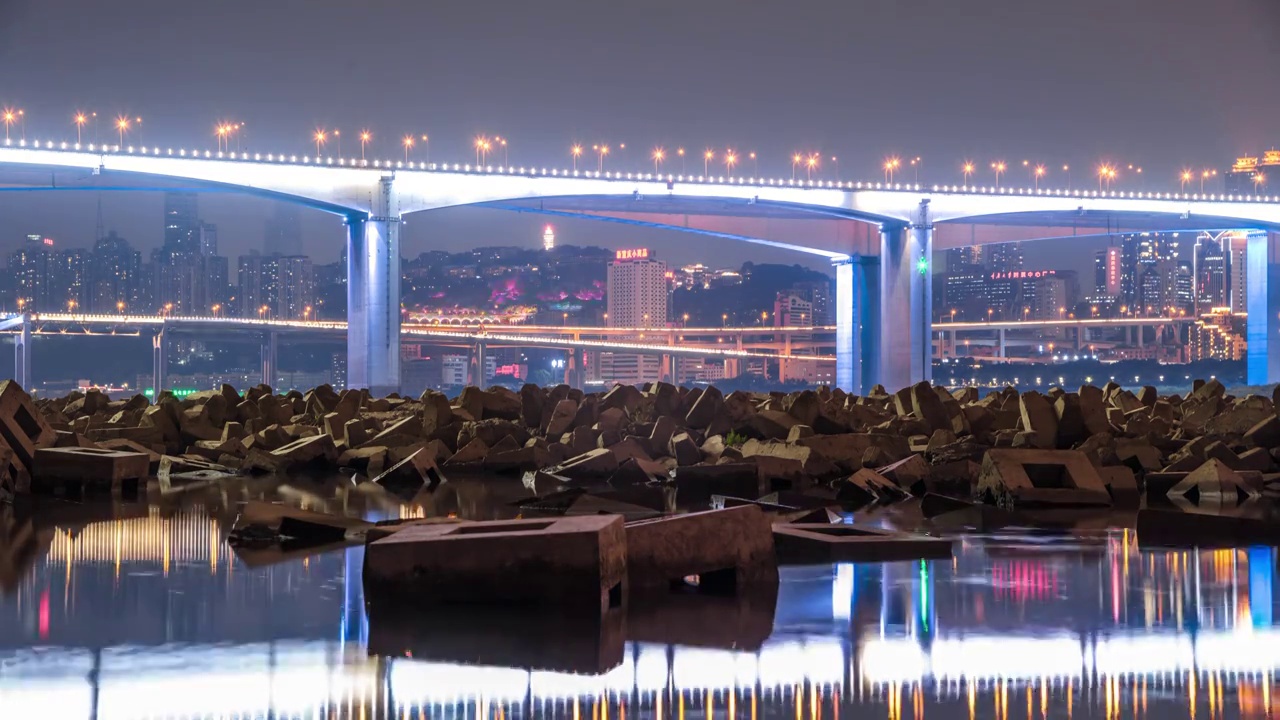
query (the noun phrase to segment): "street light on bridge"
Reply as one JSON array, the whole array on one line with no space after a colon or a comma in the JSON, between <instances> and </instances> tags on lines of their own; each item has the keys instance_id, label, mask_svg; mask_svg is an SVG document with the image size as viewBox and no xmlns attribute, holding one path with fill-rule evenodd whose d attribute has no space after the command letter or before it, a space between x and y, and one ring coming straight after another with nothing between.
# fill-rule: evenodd
<instances>
[{"instance_id":1,"label":"street light on bridge","mask_svg":"<svg viewBox=\"0 0 1280 720\"><path fill-rule=\"evenodd\" d=\"M707 149L704 153L704 177L709 176L709 163L714 157L714 153L711 149Z\"/></svg>"},{"instance_id":2,"label":"street light on bridge","mask_svg":"<svg viewBox=\"0 0 1280 720\"><path fill-rule=\"evenodd\" d=\"M913 170L914 183L918 184L919 180L919 170L923 163L921 157L918 156L910 160L910 164Z\"/></svg>"},{"instance_id":3,"label":"street light on bridge","mask_svg":"<svg viewBox=\"0 0 1280 720\"><path fill-rule=\"evenodd\" d=\"M77 128L77 145L81 144L82 138L82 131L83 127L88 121L88 116L82 112L78 112L73 116L73 121Z\"/></svg>"},{"instance_id":4,"label":"street light on bridge","mask_svg":"<svg viewBox=\"0 0 1280 720\"><path fill-rule=\"evenodd\" d=\"M969 161L965 161L962 166L962 172L966 188L969 184L971 176L975 170L975 166L973 162Z\"/></svg>"},{"instance_id":5,"label":"street light on bridge","mask_svg":"<svg viewBox=\"0 0 1280 720\"><path fill-rule=\"evenodd\" d=\"M406 135L402 141L403 146L404 146L405 162L409 162L409 155L411 150L415 143L414 137L411 135Z\"/></svg>"},{"instance_id":6,"label":"street light on bridge","mask_svg":"<svg viewBox=\"0 0 1280 720\"><path fill-rule=\"evenodd\" d=\"M603 172L603 163L604 157L608 155L610 151L609 145L593 145L593 149L598 153L598 172Z\"/></svg>"},{"instance_id":7,"label":"street light on bridge","mask_svg":"<svg viewBox=\"0 0 1280 720\"><path fill-rule=\"evenodd\" d=\"M653 150L652 157L654 164L654 170L655 174L659 173L661 164L665 158L665 152L663 148L658 147Z\"/></svg>"},{"instance_id":8,"label":"street light on bridge","mask_svg":"<svg viewBox=\"0 0 1280 720\"><path fill-rule=\"evenodd\" d=\"M1184 169L1180 174L1181 188L1182 192L1185 193L1186 187L1193 177L1192 171L1188 169Z\"/></svg>"},{"instance_id":9,"label":"street light on bridge","mask_svg":"<svg viewBox=\"0 0 1280 720\"><path fill-rule=\"evenodd\" d=\"M796 178L796 173L797 167L803 160L802 154L796 153L792 157L792 180L794 181Z\"/></svg>"},{"instance_id":10,"label":"street light on bridge","mask_svg":"<svg viewBox=\"0 0 1280 720\"><path fill-rule=\"evenodd\" d=\"M807 158L806 163L807 179L811 181L812 177L813 171L819 167L819 158L818 154L814 153Z\"/></svg>"},{"instance_id":11,"label":"street light on bridge","mask_svg":"<svg viewBox=\"0 0 1280 720\"><path fill-rule=\"evenodd\" d=\"M1259 193L1259 188L1266 183L1266 177L1265 173L1259 172L1255 172L1253 179L1253 181L1255 188L1255 194Z\"/></svg>"},{"instance_id":12,"label":"street light on bridge","mask_svg":"<svg viewBox=\"0 0 1280 720\"><path fill-rule=\"evenodd\" d=\"M1040 179L1045 176L1047 171L1044 165L1037 165L1034 170L1035 188L1038 192Z\"/></svg>"},{"instance_id":13,"label":"street light on bridge","mask_svg":"<svg viewBox=\"0 0 1280 720\"><path fill-rule=\"evenodd\" d=\"M119 143L122 147L124 143L124 137L126 133L130 128L130 123L129 118L122 116L117 117L116 125L119 136Z\"/></svg>"},{"instance_id":14,"label":"street light on bridge","mask_svg":"<svg viewBox=\"0 0 1280 720\"><path fill-rule=\"evenodd\" d=\"M1000 177L1002 173L1004 173L1007 167L1005 161L998 161L992 163L991 167L995 174L995 185L997 189L1000 187Z\"/></svg>"},{"instance_id":15,"label":"street light on bridge","mask_svg":"<svg viewBox=\"0 0 1280 720\"><path fill-rule=\"evenodd\" d=\"M753 176L759 177L758 165L757 152L752 151L747 155L753 164Z\"/></svg>"},{"instance_id":16,"label":"street light on bridge","mask_svg":"<svg viewBox=\"0 0 1280 720\"><path fill-rule=\"evenodd\" d=\"M738 158L734 150L728 149L725 156L726 174L727 176L732 177L732 173L733 167L738 163Z\"/></svg>"},{"instance_id":17,"label":"street light on bridge","mask_svg":"<svg viewBox=\"0 0 1280 720\"><path fill-rule=\"evenodd\" d=\"M372 133L366 129L361 131L360 135L361 149L361 159L363 163L365 160L365 153L367 144L372 140Z\"/></svg>"},{"instance_id":18,"label":"street light on bridge","mask_svg":"<svg viewBox=\"0 0 1280 720\"><path fill-rule=\"evenodd\" d=\"M10 139L10 130L11 126L17 119L16 113L11 109L5 108L2 116L5 127L5 139L7 143Z\"/></svg>"},{"instance_id":19,"label":"street light on bridge","mask_svg":"<svg viewBox=\"0 0 1280 720\"><path fill-rule=\"evenodd\" d=\"M899 158L895 157L892 157L887 159L884 165L885 176L886 182L892 184L896 170L900 167L901 162Z\"/></svg>"},{"instance_id":20,"label":"street light on bridge","mask_svg":"<svg viewBox=\"0 0 1280 720\"><path fill-rule=\"evenodd\" d=\"M685 159L686 155L685 149L682 147L677 148L677 155L681 161L681 172L682 174L686 173L686 163Z\"/></svg>"},{"instance_id":21,"label":"street light on bridge","mask_svg":"<svg viewBox=\"0 0 1280 720\"><path fill-rule=\"evenodd\" d=\"M576 172L578 159L583 153L583 147L579 144L575 144L571 146L571 153L573 170Z\"/></svg>"},{"instance_id":22,"label":"street light on bridge","mask_svg":"<svg viewBox=\"0 0 1280 720\"><path fill-rule=\"evenodd\" d=\"M1204 191L1204 181L1210 177L1213 177L1217 175L1217 170L1204 169L1201 175L1200 186L1200 191L1202 195Z\"/></svg>"},{"instance_id":23,"label":"street light on bridge","mask_svg":"<svg viewBox=\"0 0 1280 720\"><path fill-rule=\"evenodd\" d=\"M313 139L316 145L316 153L317 157L321 157L322 147L327 142L327 135L324 130L318 129L314 134Z\"/></svg>"},{"instance_id":24,"label":"street light on bridge","mask_svg":"<svg viewBox=\"0 0 1280 720\"><path fill-rule=\"evenodd\" d=\"M483 167L487 159L487 155L492 147L491 141L483 135L476 139L475 145L476 151L476 161L477 167Z\"/></svg>"}]
</instances>

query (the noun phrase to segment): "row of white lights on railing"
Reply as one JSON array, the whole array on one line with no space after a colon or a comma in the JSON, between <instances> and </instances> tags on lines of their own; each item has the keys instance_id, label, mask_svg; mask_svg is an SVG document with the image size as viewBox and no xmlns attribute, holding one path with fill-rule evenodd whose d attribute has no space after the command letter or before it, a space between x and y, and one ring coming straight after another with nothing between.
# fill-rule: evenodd
<instances>
[{"instance_id":1,"label":"row of white lights on railing","mask_svg":"<svg viewBox=\"0 0 1280 720\"><path fill-rule=\"evenodd\" d=\"M646 173L586 171L523 167L393 161L322 158L310 156L238 153L206 150L166 149L128 146L46 142L4 141L7 147L16 145L24 148L102 153L117 153L203 159L231 160L359 168L392 169L489 174L543 176L636 181L679 182L849 190L923 191L925 186L914 184L773 178L746 178L739 176L702 176ZM1019 188L936 184L929 187L930 192L946 193L1011 195L1053 197L1251 202L1279 202L1278 196L1174 193Z\"/></svg>"}]
</instances>

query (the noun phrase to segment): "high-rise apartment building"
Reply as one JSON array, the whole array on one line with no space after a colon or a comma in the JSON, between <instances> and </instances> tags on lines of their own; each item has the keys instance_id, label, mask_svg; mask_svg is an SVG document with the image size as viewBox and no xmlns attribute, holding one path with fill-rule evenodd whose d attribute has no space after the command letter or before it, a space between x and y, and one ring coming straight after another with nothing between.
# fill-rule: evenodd
<instances>
[{"instance_id":1,"label":"high-rise apartment building","mask_svg":"<svg viewBox=\"0 0 1280 720\"><path fill-rule=\"evenodd\" d=\"M27 236L22 246L9 255L8 270L14 281L15 310L29 312L57 312L65 307L61 302L56 283L57 261L54 240L38 234L32 234Z\"/></svg>"},{"instance_id":2,"label":"high-rise apartment building","mask_svg":"<svg viewBox=\"0 0 1280 720\"><path fill-rule=\"evenodd\" d=\"M668 318L668 287L665 263L652 258L648 249L630 249L616 251L614 261L607 265L607 325L611 327L636 327L645 328L665 326Z\"/></svg>"},{"instance_id":3,"label":"high-rise apartment building","mask_svg":"<svg viewBox=\"0 0 1280 720\"><path fill-rule=\"evenodd\" d=\"M238 258L238 277L237 310L241 317L270 317L284 319L315 319L315 282L314 269L310 258L303 256L270 256L253 253Z\"/></svg>"},{"instance_id":4,"label":"high-rise apartment building","mask_svg":"<svg viewBox=\"0 0 1280 720\"><path fill-rule=\"evenodd\" d=\"M1095 256L1095 279L1094 296L1099 298L1103 297L1118 298L1122 292L1122 278L1123 274L1122 259L1122 248L1113 246L1097 252Z\"/></svg>"},{"instance_id":5,"label":"high-rise apartment building","mask_svg":"<svg viewBox=\"0 0 1280 720\"><path fill-rule=\"evenodd\" d=\"M164 195L164 232L163 249L170 252L200 254L201 223L198 217L198 202L196 193L180 192L169 192Z\"/></svg>"},{"instance_id":6,"label":"high-rise apartment building","mask_svg":"<svg viewBox=\"0 0 1280 720\"><path fill-rule=\"evenodd\" d=\"M1212 308L1227 307L1230 302L1229 284L1230 280L1228 268L1229 256L1224 250L1221 239L1209 233L1203 233L1198 237L1194 246L1193 259L1193 300L1194 310L1197 315L1209 312Z\"/></svg>"},{"instance_id":7,"label":"high-rise apartment building","mask_svg":"<svg viewBox=\"0 0 1280 720\"><path fill-rule=\"evenodd\" d=\"M139 306L142 271L141 253L133 249L127 241L112 231L104 237L97 240L92 251L89 278L88 307L92 312L101 313L127 312L133 309L144 309Z\"/></svg>"}]
</instances>

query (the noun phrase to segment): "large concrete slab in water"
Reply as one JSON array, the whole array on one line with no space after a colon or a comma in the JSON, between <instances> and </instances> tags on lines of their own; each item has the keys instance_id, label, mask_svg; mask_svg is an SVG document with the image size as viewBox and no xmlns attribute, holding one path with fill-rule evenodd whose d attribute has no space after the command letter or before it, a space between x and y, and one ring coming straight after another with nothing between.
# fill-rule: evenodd
<instances>
[{"instance_id":1,"label":"large concrete slab in water","mask_svg":"<svg viewBox=\"0 0 1280 720\"><path fill-rule=\"evenodd\" d=\"M775 585L779 582L770 521L758 506L746 505L739 507L686 514L635 522L626 526L628 579L633 589L665 589L691 575L699 575L700 587L722 591L737 590L756 585Z\"/></svg>"},{"instance_id":2,"label":"large concrete slab in water","mask_svg":"<svg viewBox=\"0 0 1280 720\"><path fill-rule=\"evenodd\" d=\"M623 603L627 592L627 541L621 516L604 515L418 526L410 527L367 546L364 568L366 594L372 604L389 601L425 604L484 604L538 606L602 613Z\"/></svg>"}]
</instances>

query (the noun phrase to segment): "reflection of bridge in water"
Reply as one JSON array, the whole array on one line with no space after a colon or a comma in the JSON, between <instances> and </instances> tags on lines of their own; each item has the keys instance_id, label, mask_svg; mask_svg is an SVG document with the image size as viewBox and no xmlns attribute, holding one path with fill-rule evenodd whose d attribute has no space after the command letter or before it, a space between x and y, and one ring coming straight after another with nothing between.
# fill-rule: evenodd
<instances>
[{"instance_id":1,"label":"reflection of bridge in water","mask_svg":"<svg viewBox=\"0 0 1280 720\"><path fill-rule=\"evenodd\" d=\"M357 549L269 567L246 567L221 540L226 521L198 507L166 515L152 509L140 517L54 528L47 548L14 595L0 601L0 705L15 717L85 719L273 717L332 718L476 717L637 718L802 716L811 718L886 713L889 718L920 717L926 706L939 717L1014 717L1026 706L1033 715L1132 716L1168 717L1168 708L1237 706L1242 717L1270 716L1272 675L1280 671L1280 630L1272 626L1274 550L1140 552L1128 532L1066 549L1010 541L965 541L955 561L785 569L777 606L759 609L775 631L758 647L691 646L698 638L626 641L618 664L598 674L459 663L460 657L368 657ZM427 634L439 633L441 619L435 611L421 616Z\"/></svg>"}]
</instances>

